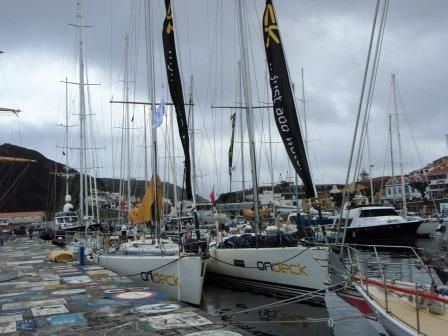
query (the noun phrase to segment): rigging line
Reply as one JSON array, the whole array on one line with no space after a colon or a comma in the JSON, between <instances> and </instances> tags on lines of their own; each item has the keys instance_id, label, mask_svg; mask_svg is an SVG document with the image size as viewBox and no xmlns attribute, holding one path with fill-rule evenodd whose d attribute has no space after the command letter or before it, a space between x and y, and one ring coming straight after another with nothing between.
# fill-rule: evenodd
<instances>
[{"instance_id":1,"label":"rigging line","mask_svg":"<svg viewBox=\"0 0 448 336\"><path fill-rule=\"evenodd\" d=\"M186 20L186 25L188 47L192 45L191 40L190 19L190 6L187 5L187 12L185 16ZM188 54L189 68L191 73L193 73L192 59L191 50L193 48L189 47L191 48L185 48L188 50Z\"/></svg>"},{"instance_id":2,"label":"rigging line","mask_svg":"<svg viewBox=\"0 0 448 336\"><path fill-rule=\"evenodd\" d=\"M4 192L3 190L3 195L0 196L0 205L2 201L12 189L13 188L15 187L18 182L23 176L28 169L30 164L31 163L28 163L11 184ZM3 204L2 205L3 207Z\"/></svg>"},{"instance_id":3,"label":"rigging line","mask_svg":"<svg viewBox=\"0 0 448 336\"><path fill-rule=\"evenodd\" d=\"M334 287L337 291L344 288L339 288L342 284L346 283L344 280L343 282L330 286L326 289L320 289L306 293L304 293L294 297L288 298L275 302L255 307L235 312L223 316L228 317L253 311L262 309L274 307L278 307L282 305L286 305L292 303L296 303L302 301L309 300L310 298L323 296L327 290Z\"/></svg>"},{"instance_id":4,"label":"rigging line","mask_svg":"<svg viewBox=\"0 0 448 336\"><path fill-rule=\"evenodd\" d=\"M399 102L403 111L403 114L407 117L405 118L404 118L409 128L414 145L416 149L417 155L419 161L420 167L424 166L416 140L414 133L408 118L407 118L408 115L406 107L399 88L398 83L396 83L396 90Z\"/></svg>"},{"instance_id":5,"label":"rigging line","mask_svg":"<svg viewBox=\"0 0 448 336\"><path fill-rule=\"evenodd\" d=\"M248 30L248 40L250 48L250 54L252 61L253 74L255 79L255 91L259 102L261 101L260 98L258 84L256 67L255 66L255 59L253 47L251 31L248 26L247 32ZM254 19L256 23L251 26L259 28L258 18L262 17L261 13L259 13L258 8L254 2L252 2L254 6L255 10L255 19ZM259 41L264 41L261 29L256 29L255 33L258 43L256 43L257 47L262 45ZM246 17L249 18L246 2L244 2ZM266 69L267 67L267 63L265 58L264 57L264 63ZM254 18L253 15L252 18Z\"/></svg>"},{"instance_id":6,"label":"rigging line","mask_svg":"<svg viewBox=\"0 0 448 336\"><path fill-rule=\"evenodd\" d=\"M310 247L306 247L306 248L298 253L287 259L280 262L274 263L272 263L272 266L277 266L285 263L293 259L298 256L307 251ZM254 269L258 269L258 267L256 266L245 266L243 267L234 265L234 264L221 260L210 255L209 257L219 262L232 266L242 268Z\"/></svg>"},{"instance_id":7,"label":"rigging line","mask_svg":"<svg viewBox=\"0 0 448 336\"><path fill-rule=\"evenodd\" d=\"M218 41L216 37L217 33L217 26L219 10L219 3L216 7L215 14L213 20L213 34L216 38L213 38L213 44L210 42L211 30L208 31L208 41L209 61L210 59L209 65L206 91L205 98L206 102L210 100L212 106L215 102L216 89L216 81L213 85L213 83L216 79L215 73L217 68L212 66L217 63L217 59L213 59L217 57L216 45ZM207 128L206 127L204 132L207 142L207 143L214 158L213 161L213 168L217 174L218 169L217 162L217 156L218 154L216 150L215 138L214 136L212 142L211 137ZM212 111L212 120L214 125L215 117L216 111ZM207 13L209 12L208 3L210 2L207 2ZM214 134L214 126L211 129ZM214 177L214 176L210 178L214 181ZM209 15L207 15L208 19Z\"/></svg>"},{"instance_id":8,"label":"rigging line","mask_svg":"<svg viewBox=\"0 0 448 336\"><path fill-rule=\"evenodd\" d=\"M223 148L222 144L218 144L222 155L219 155L219 172L216 176L216 184L218 189L223 190L222 177L224 175L222 169L226 166L223 161L226 156L225 153L222 153ZM219 34L220 34L220 54L222 61L224 58L224 6L222 6L221 9ZM224 100L224 61L219 62L220 80L220 101L223 102ZM220 120L219 124L220 128L219 130L221 137L224 133L223 113L218 113Z\"/></svg>"},{"instance_id":9,"label":"rigging line","mask_svg":"<svg viewBox=\"0 0 448 336\"><path fill-rule=\"evenodd\" d=\"M378 194L382 195L383 191L384 184L384 180L386 167L386 162L388 153L389 143L389 139L390 139L386 134L385 138L387 139L386 145L386 149L384 153L383 166L382 175L381 173L381 178L380 193ZM387 134L387 129L386 132Z\"/></svg>"},{"instance_id":10,"label":"rigging line","mask_svg":"<svg viewBox=\"0 0 448 336\"><path fill-rule=\"evenodd\" d=\"M386 19L388 1L386 0L383 7L375 48L375 52L371 71L369 85L366 96L367 101L365 105L364 115L363 122L361 128L360 140L358 144L358 150L354 173L353 178L353 182L357 181L360 171L363 158L363 154L366 138L369 117L370 115L370 110L373 98L377 72L382 44Z\"/></svg>"},{"instance_id":11,"label":"rigging line","mask_svg":"<svg viewBox=\"0 0 448 336\"><path fill-rule=\"evenodd\" d=\"M285 324L283 323L294 324L317 323L328 323L330 327L335 324L333 322L351 320L365 318L372 319L373 317L376 321L377 315L373 313L371 314L367 314L353 315L331 318L332 317L326 318L306 318L299 320L283 320L261 321L232 321L231 324L274 324L278 323Z\"/></svg>"},{"instance_id":12,"label":"rigging line","mask_svg":"<svg viewBox=\"0 0 448 336\"><path fill-rule=\"evenodd\" d=\"M373 26L372 24L371 34L364 73L363 77L363 81L358 108L353 138L351 146L350 154L345 183L347 187L350 179L350 174L352 167L354 153L359 125L359 121L361 116L362 109L362 105L369 68L372 47L377 18L378 18L378 12L379 8L380 0L377 0L374 17ZM344 204L346 200L347 194L346 188L344 188L342 199L342 208L341 208L339 221L342 222L342 215ZM348 215L345 221L343 237L342 238L344 244L345 238L346 230L348 222Z\"/></svg>"},{"instance_id":13,"label":"rigging line","mask_svg":"<svg viewBox=\"0 0 448 336\"><path fill-rule=\"evenodd\" d=\"M135 276L140 275L142 275L142 273L151 273L165 267L175 263L176 262L177 262L181 259L186 257L184 256L180 256L176 259L172 260L169 262L158 267L152 269L145 272L145 271L139 273L124 275L127 277Z\"/></svg>"}]
</instances>

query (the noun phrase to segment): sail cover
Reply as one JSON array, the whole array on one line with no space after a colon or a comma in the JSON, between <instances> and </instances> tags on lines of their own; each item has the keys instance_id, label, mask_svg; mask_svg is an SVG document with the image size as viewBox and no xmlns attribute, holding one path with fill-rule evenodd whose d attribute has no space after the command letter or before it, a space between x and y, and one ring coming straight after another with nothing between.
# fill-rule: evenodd
<instances>
[{"instance_id":1,"label":"sail cover","mask_svg":"<svg viewBox=\"0 0 448 336\"><path fill-rule=\"evenodd\" d=\"M189 149L189 140L187 120L186 116L183 93L180 73L178 65L175 45L173 19L171 0L165 0L166 16L163 25L162 39L163 41L164 54L170 94L176 111L176 115L179 133L185 157L184 168L185 187L186 191L187 199L192 199L191 176L191 165Z\"/></svg>"},{"instance_id":2,"label":"sail cover","mask_svg":"<svg viewBox=\"0 0 448 336\"><path fill-rule=\"evenodd\" d=\"M160 220L162 214L163 208L163 187L162 182L158 176L155 180L153 175L150 181L148 188L146 191L142 201L138 208L132 208L128 215L129 221L134 224L141 224L146 223L150 221L156 220ZM157 217L156 219L155 208L157 205ZM156 196L155 187L157 190L157 194ZM154 184L157 183L157 186Z\"/></svg>"},{"instance_id":3,"label":"sail cover","mask_svg":"<svg viewBox=\"0 0 448 336\"><path fill-rule=\"evenodd\" d=\"M275 121L279 132L293 166L303 182L305 195L308 199L316 197L308 162L307 160L306 151L299 124L295 106L293 93L291 87L285 58L274 8L271 0L266 0L266 5L263 17L263 32L266 55L269 70Z\"/></svg>"}]
</instances>

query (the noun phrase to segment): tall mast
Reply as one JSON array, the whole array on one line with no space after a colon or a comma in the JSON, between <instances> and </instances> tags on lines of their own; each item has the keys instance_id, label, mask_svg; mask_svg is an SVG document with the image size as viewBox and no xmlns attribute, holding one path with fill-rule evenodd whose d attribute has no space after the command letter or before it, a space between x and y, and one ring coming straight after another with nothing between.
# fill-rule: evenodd
<instances>
[{"instance_id":1,"label":"tall mast","mask_svg":"<svg viewBox=\"0 0 448 336\"><path fill-rule=\"evenodd\" d=\"M154 197L155 201L153 221L155 225L155 234L157 238L159 234L158 212L157 183L158 170L157 161L157 140L156 115L155 92L154 54L152 30L151 5L151 1L147 0L145 3L146 11L146 48L148 79L148 93L151 105L152 127L151 126L152 158L152 167L154 187Z\"/></svg>"},{"instance_id":2,"label":"tall mast","mask_svg":"<svg viewBox=\"0 0 448 336\"><path fill-rule=\"evenodd\" d=\"M193 76L191 76L190 83L189 110L189 114L191 117L191 134L190 138L191 142L190 147L191 145L191 153L192 159L191 157L192 171L192 191L193 209L197 208L196 207L196 195L197 179L195 161L195 138L194 133L195 135L194 113L193 102Z\"/></svg>"},{"instance_id":3,"label":"tall mast","mask_svg":"<svg viewBox=\"0 0 448 336\"><path fill-rule=\"evenodd\" d=\"M146 107L147 106L143 105L144 129L144 175L145 183L144 181L145 193L148 187L148 168L147 149L147 128L146 111Z\"/></svg>"},{"instance_id":4,"label":"tall mast","mask_svg":"<svg viewBox=\"0 0 448 336\"><path fill-rule=\"evenodd\" d=\"M307 123L306 104L305 91L304 74L304 70L305 69L301 68L302 91L302 103L303 109L304 131L304 145L305 147L307 153L308 151L308 136ZM297 171L295 175L296 183L296 207L297 213L299 212L299 193L298 176ZM299 215L298 213L297 215L297 219L299 219ZM315 188L315 186L312 187ZM303 209L303 204L302 207Z\"/></svg>"},{"instance_id":5,"label":"tall mast","mask_svg":"<svg viewBox=\"0 0 448 336\"><path fill-rule=\"evenodd\" d=\"M307 121L306 106L305 93L304 74L304 70L305 69L301 68L302 89L302 104L303 108L304 124L304 138L305 146L307 149L308 152L308 138Z\"/></svg>"},{"instance_id":6,"label":"tall mast","mask_svg":"<svg viewBox=\"0 0 448 336\"><path fill-rule=\"evenodd\" d=\"M406 195L405 190L405 186L404 173L402 153L401 142L401 138L399 126L399 120L397 102L396 85L395 74L392 74L392 80L394 100L394 109L396 121L396 128L398 144L399 156L399 160L401 179L402 200L403 204L402 212L402 216L406 217L407 213Z\"/></svg>"},{"instance_id":7,"label":"tall mast","mask_svg":"<svg viewBox=\"0 0 448 336\"><path fill-rule=\"evenodd\" d=\"M239 117L240 125L240 136L241 158L241 164L242 184L242 200L244 203L245 199L245 175L244 154L244 131L243 114L242 89L242 85L239 85L238 90L238 96L240 107L240 113ZM238 83L241 84L242 78L241 60L238 63L238 73L239 79Z\"/></svg>"},{"instance_id":8,"label":"tall mast","mask_svg":"<svg viewBox=\"0 0 448 336\"><path fill-rule=\"evenodd\" d=\"M126 158L127 164L126 162L127 192L127 198L128 214L131 208L131 195L130 174L131 168L130 145L130 117L129 104L125 104L125 110L126 114L125 119L126 148ZM124 89L125 101L128 102L129 100L129 70L128 68L129 38L127 34L125 37L125 54L124 85Z\"/></svg>"},{"instance_id":9,"label":"tall mast","mask_svg":"<svg viewBox=\"0 0 448 336\"><path fill-rule=\"evenodd\" d=\"M177 186L176 165L176 157L175 153L174 134L174 112L175 114L174 106L172 106L170 115L171 121L171 136L172 156L172 162L173 182L173 204L177 217Z\"/></svg>"},{"instance_id":10,"label":"tall mast","mask_svg":"<svg viewBox=\"0 0 448 336\"><path fill-rule=\"evenodd\" d=\"M256 235L258 238L259 232L259 225L258 190L257 172L255 152L253 117L252 91L251 84L246 46L246 34L243 16L243 4L242 0L238 0L238 18L240 29L241 56L242 62L243 78L245 102L247 111L246 114L248 131L250 156L251 162L251 169L253 193L253 197L255 218L255 227ZM256 239L257 245L258 248L258 239Z\"/></svg>"},{"instance_id":11,"label":"tall mast","mask_svg":"<svg viewBox=\"0 0 448 336\"><path fill-rule=\"evenodd\" d=\"M391 177L393 186L392 189L393 203L395 203L395 187L396 189L395 183L396 185L394 170L394 166L393 147L392 128L392 115L389 115L389 131L390 147L391 167L391 172L392 176Z\"/></svg>"},{"instance_id":12,"label":"tall mast","mask_svg":"<svg viewBox=\"0 0 448 336\"><path fill-rule=\"evenodd\" d=\"M372 171L373 165L371 164L371 160L370 143L369 138L368 125L366 125L366 139L368 156L369 174L370 185L371 197L371 204L374 204L374 197L373 182Z\"/></svg>"},{"instance_id":13,"label":"tall mast","mask_svg":"<svg viewBox=\"0 0 448 336\"><path fill-rule=\"evenodd\" d=\"M66 128L65 137L65 155L66 159L65 172L66 170L65 180L66 186L65 191L66 189L66 195L69 195L69 185L68 180L69 176L68 159L68 128ZM68 127L68 80L66 76L65 87L66 94L65 109L66 114L65 118L66 122L66 127Z\"/></svg>"},{"instance_id":14,"label":"tall mast","mask_svg":"<svg viewBox=\"0 0 448 336\"><path fill-rule=\"evenodd\" d=\"M82 38L83 30L83 25L82 19L81 6L80 2L77 3L78 9L78 15L79 26L78 24L79 32L79 93L80 103L79 107L80 111L79 115L80 125L80 172L79 170L80 178L80 225L84 224L84 186L85 144L85 118L86 120L85 111L85 103L84 80L84 72L83 49L83 42ZM87 226L86 229L87 232Z\"/></svg>"},{"instance_id":15,"label":"tall mast","mask_svg":"<svg viewBox=\"0 0 448 336\"><path fill-rule=\"evenodd\" d=\"M269 168L270 172L270 180L272 192L272 201L274 198L274 172L273 163L272 144L271 124L271 117L268 113L268 126L269 146L269 157L270 163ZM268 83L266 87L267 89L267 101L269 101L269 87ZM268 74L267 73L269 79L269 72Z\"/></svg>"}]
</instances>

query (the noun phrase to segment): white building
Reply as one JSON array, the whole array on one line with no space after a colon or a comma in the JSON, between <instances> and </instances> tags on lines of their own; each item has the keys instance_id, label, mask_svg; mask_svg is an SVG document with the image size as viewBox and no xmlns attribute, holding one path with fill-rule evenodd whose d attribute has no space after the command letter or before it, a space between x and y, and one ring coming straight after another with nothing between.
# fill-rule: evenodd
<instances>
[{"instance_id":1,"label":"white building","mask_svg":"<svg viewBox=\"0 0 448 336\"><path fill-rule=\"evenodd\" d=\"M403 197L402 193L403 191L403 184L400 176L392 178L390 178L387 182L385 186L385 194L380 198L384 202L388 202L401 201ZM421 193L410 185L413 181L415 177L404 176L404 189L406 200L417 200L422 198Z\"/></svg>"}]
</instances>

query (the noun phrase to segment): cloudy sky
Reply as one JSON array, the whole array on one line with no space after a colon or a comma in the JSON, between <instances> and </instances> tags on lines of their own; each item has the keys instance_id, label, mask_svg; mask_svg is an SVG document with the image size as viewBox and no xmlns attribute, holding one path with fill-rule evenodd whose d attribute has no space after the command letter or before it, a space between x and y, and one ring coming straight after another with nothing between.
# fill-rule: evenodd
<instances>
[{"instance_id":1,"label":"cloudy sky","mask_svg":"<svg viewBox=\"0 0 448 336\"><path fill-rule=\"evenodd\" d=\"M340 183L345 180L374 13L376 0L276 0L275 4L287 60L297 97L302 98L301 67L304 71L309 153L314 177L317 183ZM374 176L390 173L390 156L388 152L388 114L394 112L392 103L391 74L396 73L398 92L398 109L405 171L415 169L447 153L446 92L448 85L447 49L448 33L448 3L443 0L391 0L385 30L369 125L371 162ZM0 107L18 108L23 111L18 117L2 114L0 118L0 143L7 142L37 150L49 158L63 162L64 129L56 124L65 123L65 87L60 80L78 81L78 33L69 23L76 23L77 2L73 0L0 0L0 65ZM207 196L213 187L219 193L229 191L227 156L231 130L230 109L211 109L211 106L234 106L239 100L238 62L240 53L236 0L174 0L176 39L186 98L190 90L190 76L193 76L197 179L198 193ZM118 177L126 173L121 168L123 105L108 103L112 99L122 100L125 62L125 35L129 36L128 61L129 90L130 100L148 101L148 82L146 73L144 0L84 0L82 7L84 24L93 26L84 30L85 53L89 82L102 84L90 87L89 147L99 149L89 151L90 167L98 167L97 176ZM270 180L291 179L293 174L275 127L270 109L256 109L255 113L256 143L260 185L270 184ZM261 106L269 101L261 23L264 0L246 0L245 24L248 30L248 47L254 105ZM156 96L169 101L162 53L161 32L164 8L162 0L150 0L152 32L155 46ZM130 106L131 124L131 177L143 178L144 147L143 106ZM158 129L159 167L163 179L173 180L168 168L169 158L176 157L178 184L181 179L182 154L178 137L175 132L175 155L171 154L170 128L165 124ZM68 98L70 147L77 147L78 103L77 86L70 85ZM241 144L239 127L236 131L233 190L241 188ZM251 186L247 138L245 133L243 156L246 186ZM71 148L68 152L71 166L78 168L78 151ZM398 161L397 143L394 138L394 157ZM366 150L362 167L369 168ZM299 99L297 103L303 120L303 107ZM170 121L168 108L164 123Z\"/></svg>"}]
</instances>

